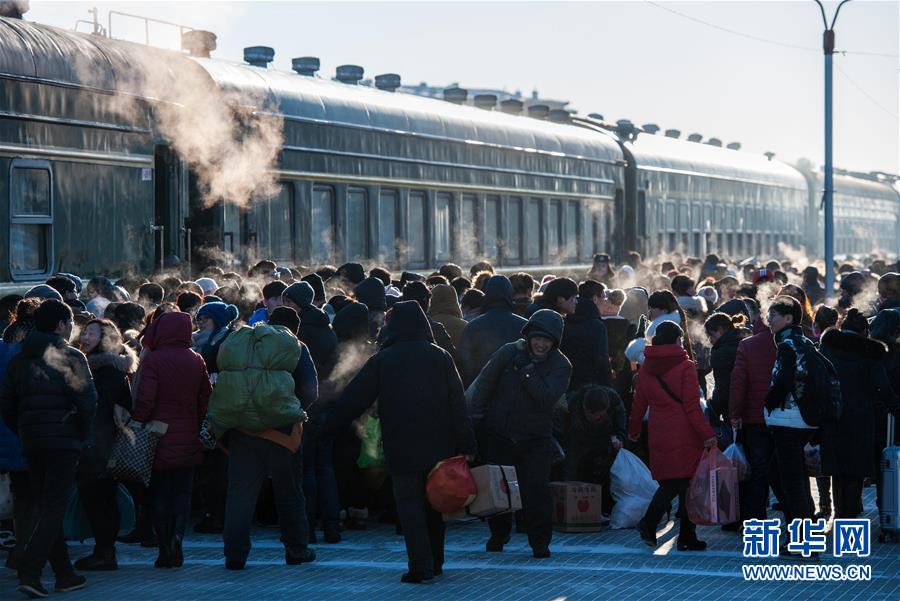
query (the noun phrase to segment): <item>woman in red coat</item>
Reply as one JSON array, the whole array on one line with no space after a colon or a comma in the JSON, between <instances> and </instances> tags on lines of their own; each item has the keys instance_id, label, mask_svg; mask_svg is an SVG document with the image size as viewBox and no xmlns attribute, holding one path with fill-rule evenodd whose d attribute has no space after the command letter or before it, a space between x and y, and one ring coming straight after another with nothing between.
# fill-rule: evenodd
<instances>
[{"instance_id":1,"label":"woman in red coat","mask_svg":"<svg viewBox=\"0 0 900 601\"><path fill-rule=\"evenodd\" d=\"M671 321L664 321L656 329L651 345L645 349L645 359L636 381L634 400L629 423L629 436L633 441L638 439L645 410L650 407L648 429L651 472L659 487L638 527L642 538L649 546L657 546L656 529L662 514L668 510L675 495L679 497L680 528L677 544L678 551L705 550L706 543L697 539L694 525L687 517L685 493L699 462L703 450L716 444L715 434L701 411L699 400L700 391L695 363L689 359L683 347L684 333L680 326Z\"/></svg>"},{"instance_id":2,"label":"woman in red coat","mask_svg":"<svg viewBox=\"0 0 900 601\"><path fill-rule=\"evenodd\" d=\"M145 348L151 349L141 364L137 398L133 419L139 422L154 420L168 424L167 432L160 440L156 452L150 487L154 526L159 540L159 556L155 563L156 567L179 567L183 564L182 543L185 529L189 519L194 468L203 462L203 452L199 434L201 421L206 412L211 386L202 356L191 350L191 318L187 313L171 312L162 315L148 327L144 334Z\"/></svg>"}]
</instances>

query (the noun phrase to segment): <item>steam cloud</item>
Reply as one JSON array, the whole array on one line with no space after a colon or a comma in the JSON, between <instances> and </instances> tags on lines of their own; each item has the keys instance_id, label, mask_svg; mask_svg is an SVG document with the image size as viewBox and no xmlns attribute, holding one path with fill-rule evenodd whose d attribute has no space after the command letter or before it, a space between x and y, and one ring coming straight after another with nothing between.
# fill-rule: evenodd
<instances>
[{"instance_id":1,"label":"steam cloud","mask_svg":"<svg viewBox=\"0 0 900 601\"><path fill-rule=\"evenodd\" d=\"M136 123L145 122L149 112L155 128L197 176L199 188L205 205L210 206L220 199L241 206L246 206L255 199L277 195L276 178L273 170L283 139L283 120L277 116L278 108L276 102L257 93L241 90L219 88L203 69L188 59L176 59L156 49L132 46L130 72L115 72L118 89L127 93L116 94L112 109L120 116ZM75 65L84 82L100 85L108 74L103 72L103 66L81 60ZM144 98L150 99L152 107L148 108Z\"/></svg>"}]
</instances>

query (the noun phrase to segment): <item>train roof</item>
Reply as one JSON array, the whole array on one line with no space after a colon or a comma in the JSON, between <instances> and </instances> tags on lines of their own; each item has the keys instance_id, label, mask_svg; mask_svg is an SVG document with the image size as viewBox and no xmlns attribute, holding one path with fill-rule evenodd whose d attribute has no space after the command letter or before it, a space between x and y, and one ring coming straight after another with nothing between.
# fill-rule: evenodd
<instances>
[{"instance_id":1,"label":"train roof","mask_svg":"<svg viewBox=\"0 0 900 601\"><path fill-rule=\"evenodd\" d=\"M833 176L834 188L837 194L860 197L867 199L878 199L896 202L900 202L900 193L894 188L886 183L849 175L836 174ZM813 174L816 180L819 193L824 189L824 175L820 171Z\"/></svg>"},{"instance_id":2,"label":"train roof","mask_svg":"<svg viewBox=\"0 0 900 601\"><path fill-rule=\"evenodd\" d=\"M256 110L275 112L289 120L317 122L474 144L482 144L552 155L621 164L624 157L614 139L565 125L401 93L392 93L359 85L353 85L212 58L208 59L14 19L0 18L0 74L18 78L120 93L143 95L135 69L150 57L166 66L164 74L176 85L178 71L203 73L224 92L241 92L241 105L250 99Z\"/></svg>"},{"instance_id":3,"label":"train roof","mask_svg":"<svg viewBox=\"0 0 900 601\"><path fill-rule=\"evenodd\" d=\"M336 124L353 128L382 131L468 143L484 144L521 150L614 163L623 161L622 151L611 137L603 137L566 125L472 107L405 93L393 93L366 86L348 84L222 60L189 57L206 70L221 90L253 90L261 108L266 105L279 107L277 112L288 119Z\"/></svg>"},{"instance_id":4,"label":"train roof","mask_svg":"<svg viewBox=\"0 0 900 601\"><path fill-rule=\"evenodd\" d=\"M801 173L792 167L777 160L770 160L765 156L727 149L715 146L645 133L639 135L634 141L625 143L633 155L638 169L741 181L758 184L784 187L801 190L806 190L806 182Z\"/></svg>"}]
</instances>

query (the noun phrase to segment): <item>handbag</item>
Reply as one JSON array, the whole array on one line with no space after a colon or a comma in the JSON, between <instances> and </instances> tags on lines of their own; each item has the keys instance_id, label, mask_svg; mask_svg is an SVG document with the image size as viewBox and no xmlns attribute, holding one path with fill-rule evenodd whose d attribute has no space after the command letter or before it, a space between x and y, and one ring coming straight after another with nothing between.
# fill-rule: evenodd
<instances>
[{"instance_id":1,"label":"handbag","mask_svg":"<svg viewBox=\"0 0 900 601\"><path fill-rule=\"evenodd\" d=\"M67 540L82 542L86 539L93 538L93 531L85 509L77 488L76 488L70 497L68 502L63 525L64 535ZM115 500L119 515L119 534L130 532L135 527L136 517L135 505L131 496L123 484L118 484L117 487Z\"/></svg>"},{"instance_id":2,"label":"handbag","mask_svg":"<svg viewBox=\"0 0 900 601\"><path fill-rule=\"evenodd\" d=\"M211 426L209 418L207 414L203 419L200 426L199 435L204 451L216 450L218 442L217 437Z\"/></svg>"},{"instance_id":3,"label":"handbag","mask_svg":"<svg viewBox=\"0 0 900 601\"><path fill-rule=\"evenodd\" d=\"M142 424L131 419L126 426L118 430L107 466L106 472L107 476L120 481L134 481L149 486L156 450L159 440L167 430L167 425L161 422L153 421Z\"/></svg>"}]
</instances>

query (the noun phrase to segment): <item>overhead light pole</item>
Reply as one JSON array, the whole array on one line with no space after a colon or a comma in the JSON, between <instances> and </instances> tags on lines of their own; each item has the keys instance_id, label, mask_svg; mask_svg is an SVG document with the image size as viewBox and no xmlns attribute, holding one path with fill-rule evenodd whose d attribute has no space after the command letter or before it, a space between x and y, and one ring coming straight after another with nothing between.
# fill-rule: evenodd
<instances>
[{"instance_id":1,"label":"overhead light pole","mask_svg":"<svg viewBox=\"0 0 900 601\"><path fill-rule=\"evenodd\" d=\"M825 29L823 36L823 44L825 75L825 148L824 171L824 193L823 197L824 213L824 240L825 284L827 298L834 294L835 275L833 266L834 260L833 169L832 159L833 143L832 123L833 119L833 56L835 44L835 37L834 26L838 17L841 7L850 0L843 0L839 3L829 26L824 7L821 0L815 0L820 9Z\"/></svg>"}]
</instances>

